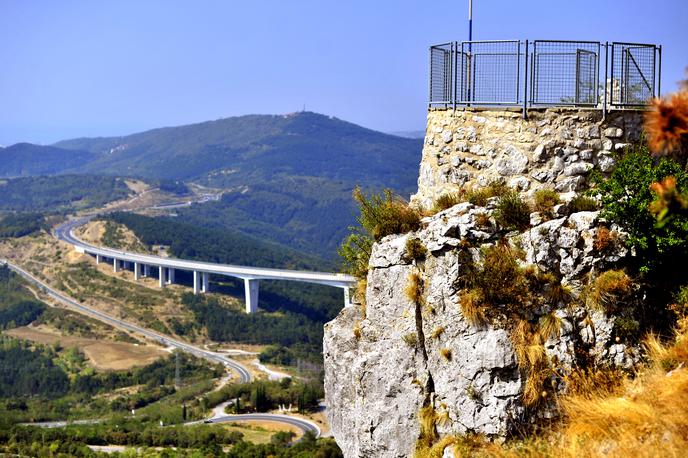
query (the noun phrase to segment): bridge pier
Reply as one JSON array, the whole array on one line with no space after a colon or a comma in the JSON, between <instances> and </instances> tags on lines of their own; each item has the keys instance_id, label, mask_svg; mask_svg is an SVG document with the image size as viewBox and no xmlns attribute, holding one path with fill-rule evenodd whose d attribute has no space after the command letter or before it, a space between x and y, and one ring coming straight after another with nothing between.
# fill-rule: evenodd
<instances>
[{"instance_id":1,"label":"bridge pier","mask_svg":"<svg viewBox=\"0 0 688 458\"><path fill-rule=\"evenodd\" d=\"M202 278L201 293L205 293L209 292L210 288L209 283L209 273L205 272L202 274Z\"/></svg>"},{"instance_id":2,"label":"bridge pier","mask_svg":"<svg viewBox=\"0 0 688 458\"><path fill-rule=\"evenodd\" d=\"M350 298L350 289L348 286L344 286L343 288L344 292L344 307L347 307L351 305Z\"/></svg>"},{"instance_id":3,"label":"bridge pier","mask_svg":"<svg viewBox=\"0 0 688 458\"><path fill-rule=\"evenodd\" d=\"M258 307L259 289L259 280L255 279L248 279L244 278L245 290L245 311L249 314L257 312Z\"/></svg>"},{"instance_id":4,"label":"bridge pier","mask_svg":"<svg viewBox=\"0 0 688 458\"><path fill-rule=\"evenodd\" d=\"M173 268L168 268L167 271L167 284L173 284L175 281L175 269Z\"/></svg>"},{"instance_id":5,"label":"bridge pier","mask_svg":"<svg viewBox=\"0 0 688 458\"><path fill-rule=\"evenodd\" d=\"M193 294L198 295L200 291L201 287L201 273L197 271L193 271Z\"/></svg>"},{"instance_id":6,"label":"bridge pier","mask_svg":"<svg viewBox=\"0 0 688 458\"><path fill-rule=\"evenodd\" d=\"M101 262L101 256L98 254L96 254L96 265L99 265Z\"/></svg>"},{"instance_id":7,"label":"bridge pier","mask_svg":"<svg viewBox=\"0 0 688 458\"><path fill-rule=\"evenodd\" d=\"M135 281L139 281L139 280L141 276L141 264L137 262L135 262L134 265L134 277Z\"/></svg>"},{"instance_id":8,"label":"bridge pier","mask_svg":"<svg viewBox=\"0 0 688 458\"><path fill-rule=\"evenodd\" d=\"M159 266L159 286L161 289L165 287L165 268L161 266Z\"/></svg>"},{"instance_id":9,"label":"bridge pier","mask_svg":"<svg viewBox=\"0 0 688 458\"><path fill-rule=\"evenodd\" d=\"M119 260L115 258L113 258L113 272L115 273L119 272L120 267Z\"/></svg>"},{"instance_id":10,"label":"bridge pier","mask_svg":"<svg viewBox=\"0 0 688 458\"><path fill-rule=\"evenodd\" d=\"M143 266L143 276L146 277L150 277L150 266L145 264Z\"/></svg>"}]
</instances>

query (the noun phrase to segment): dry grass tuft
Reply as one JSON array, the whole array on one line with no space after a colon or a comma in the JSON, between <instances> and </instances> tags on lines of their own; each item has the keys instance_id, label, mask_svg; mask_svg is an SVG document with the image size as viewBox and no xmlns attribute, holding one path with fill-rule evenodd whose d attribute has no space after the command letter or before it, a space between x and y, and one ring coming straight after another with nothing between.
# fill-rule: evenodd
<instances>
[{"instance_id":1,"label":"dry grass tuft","mask_svg":"<svg viewBox=\"0 0 688 458\"><path fill-rule=\"evenodd\" d=\"M495 219L499 226L511 230L522 230L528 227L530 223L530 216L531 210L529 205L521 197L518 192L510 191L500 197L495 210L494 215Z\"/></svg>"},{"instance_id":2,"label":"dry grass tuft","mask_svg":"<svg viewBox=\"0 0 688 458\"><path fill-rule=\"evenodd\" d=\"M416 348L418 344L418 337L416 333L415 332L412 332L402 335L402 339L409 347Z\"/></svg>"},{"instance_id":3,"label":"dry grass tuft","mask_svg":"<svg viewBox=\"0 0 688 458\"><path fill-rule=\"evenodd\" d=\"M574 369L564 377L564 381L566 388L566 395L592 399L597 397L617 395L621 393L622 384L625 378L623 374L617 369L603 366L601 367L594 367L585 369L581 368Z\"/></svg>"},{"instance_id":4,"label":"dry grass tuft","mask_svg":"<svg viewBox=\"0 0 688 458\"><path fill-rule=\"evenodd\" d=\"M491 227L492 223L491 224L490 216L486 213L483 212L475 214L475 223L477 227L482 228L487 228Z\"/></svg>"},{"instance_id":5,"label":"dry grass tuft","mask_svg":"<svg viewBox=\"0 0 688 458\"><path fill-rule=\"evenodd\" d=\"M450 193L444 194L438 197L433 203L431 211L432 214L435 214L452 207L458 204L466 201L466 196L463 190L456 193Z\"/></svg>"},{"instance_id":6,"label":"dry grass tuft","mask_svg":"<svg viewBox=\"0 0 688 458\"><path fill-rule=\"evenodd\" d=\"M355 299L359 301L361 314L363 319L365 319L367 310L366 301L367 279L359 279L356 284L356 288L354 293Z\"/></svg>"},{"instance_id":7,"label":"dry grass tuft","mask_svg":"<svg viewBox=\"0 0 688 458\"><path fill-rule=\"evenodd\" d=\"M358 340L361 338L362 332L360 322L356 321L358 322L355 322L353 329L352 329L354 337Z\"/></svg>"},{"instance_id":8,"label":"dry grass tuft","mask_svg":"<svg viewBox=\"0 0 688 458\"><path fill-rule=\"evenodd\" d=\"M452 351L448 348L442 348L440 351L441 356L446 360L449 361L453 360L452 359Z\"/></svg>"},{"instance_id":9,"label":"dry grass tuft","mask_svg":"<svg viewBox=\"0 0 688 458\"><path fill-rule=\"evenodd\" d=\"M420 409L418 417L419 418L420 434L419 442L426 444L424 445L430 446L437 440L438 436L436 428L437 418L435 410L431 404Z\"/></svg>"},{"instance_id":10,"label":"dry grass tuft","mask_svg":"<svg viewBox=\"0 0 688 458\"><path fill-rule=\"evenodd\" d=\"M555 311L551 311L540 318L538 326L538 333L542 336L544 340L554 337L560 337L561 333L562 322L561 318L556 315Z\"/></svg>"},{"instance_id":11,"label":"dry grass tuft","mask_svg":"<svg viewBox=\"0 0 688 458\"><path fill-rule=\"evenodd\" d=\"M569 208L572 213L587 211L594 211L598 209L598 202L591 198L586 196L578 195L569 203Z\"/></svg>"},{"instance_id":12,"label":"dry grass tuft","mask_svg":"<svg viewBox=\"0 0 688 458\"><path fill-rule=\"evenodd\" d=\"M435 339L439 338L445 331L445 328L442 326L437 326L433 331L431 337Z\"/></svg>"},{"instance_id":13,"label":"dry grass tuft","mask_svg":"<svg viewBox=\"0 0 688 458\"><path fill-rule=\"evenodd\" d=\"M553 216L552 211L554 206L560 203L560 198L558 193L551 189L541 189L536 191L533 196L533 210L551 218Z\"/></svg>"},{"instance_id":14,"label":"dry grass tuft","mask_svg":"<svg viewBox=\"0 0 688 458\"><path fill-rule=\"evenodd\" d=\"M427 254L427 249L418 238L413 237L409 237L406 242L405 247L405 252L404 257L409 261L422 261L426 258Z\"/></svg>"},{"instance_id":15,"label":"dry grass tuft","mask_svg":"<svg viewBox=\"0 0 688 458\"><path fill-rule=\"evenodd\" d=\"M622 270L609 270L600 274L588 287L585 294L587 302L592 306L609 310L613 309L616 305L631 293L633 284L631 278Z\"/></svg>"},{"instance_id":16,"label":"dry grass tuft","mask_svg":"<svg viewBox=\"0 0 688 458\"><path fill-rule=\"evenodd\" d=\"M472 204L483 207L487 205L488 199L505 195L510 190L504 181L495 181L487 186L479 189L470 191L466 193L466 200Z\"/></svg>"},{"instance_id":17,"label":"dry grass tuft","mask_svg":"<svg viewBox=\"0 0 688 458\"><path fill-rule=\"evenodd\" d=\"M602 252L607 251L611 249L615 246L617 242L619 237L617 232L611 231L606 227L602 226L597 231L593 245L596 250Z\"/></svg>"},{"instance_id":18,"label":"dry grass tuft","mask_svg":"<svg viewBox=\"0 0 688 458\"><path fill-rule=\"evenodd\" d=\"M485 312L485 306L482 293L479 289L469 289L471 290L466 290L461 293L459 302L462 314L467 321L474 326L481 327L487 323L487 318Z\"/></svg>"},{"instance_id":19,"label":"dry grass tuft","mask_svg":"<svg viewBox=\"0 0 688 458\"><path fill-rule=\"evenodd\" d=\"M405 291L406 295L410 301L416 304L421 305L423 302L424 285L424 281L419 272L414 272L409 275L407 285Z\"/></svg>"}]
</instances>

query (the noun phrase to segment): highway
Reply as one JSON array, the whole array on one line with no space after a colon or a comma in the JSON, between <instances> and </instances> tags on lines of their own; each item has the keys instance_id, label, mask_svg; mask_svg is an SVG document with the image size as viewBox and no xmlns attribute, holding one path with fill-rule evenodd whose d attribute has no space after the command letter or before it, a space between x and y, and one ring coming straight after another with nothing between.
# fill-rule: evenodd
<instances>
[{"instance_id":1,"label":"highway","mask_svg":"<svg viewBox=\"0 0 688 458\"><path fill-rule=\"evenodd\" d=\"M88 307L61 293L41 281L20 267L12 264L5 260L0 260L4 263L12 270L30 282L36 285L49 296L62 303L81 312L113 326L125 329L142 335L150 339L155 340L164 345L173 347L196 356L216 363L220 363L238 373L241 383L251 382L251 376L247 369L239 363L223 355L200 348L159 333L146 329L111 316L92 308Z\"/></svg>"},{"instance_id":2,"label":"highway","mask_svg":"<svg viewBox=\"0 0 688 458\"><path fill-rule=\"evenodd\" d=\"M314 283L343 288L348 288L355 285L355 278L347 274L281 269L252 267L196 261L162 257L122 251L109 248L91 245L75 237L71 231L87 222L94 216L88 216L67 221L56 228L54 232L56 238L74 246L77 250L106 257L148 265L214 274L230 276L247 279L262 280L289 280L310 283Z\"/></svg>"},{"instance_id":3,"label":"highway","mask_svg":"<svg viewBox=\"0 0 688 458\"><path fill-rule=\"evenodd\" d=\"M254 421L269 421L289 424L298 428L305 432L311 432L317 437L319 437L321 433L320 428L312 422L296 417L278 414L266 414L256 413L254 414L228 415L217 417L205 421L205 423L224 423L229 422Z\"/></svg>"}]
</instances>

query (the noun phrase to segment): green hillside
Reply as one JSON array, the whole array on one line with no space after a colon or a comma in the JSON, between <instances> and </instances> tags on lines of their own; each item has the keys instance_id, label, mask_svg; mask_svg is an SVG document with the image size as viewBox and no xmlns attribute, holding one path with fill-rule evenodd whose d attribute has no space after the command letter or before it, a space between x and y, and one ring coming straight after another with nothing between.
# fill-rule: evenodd
<instances>
[{"instance_id":1,"label":"green hillside","mask_svg":"<svg viewBox=\"0 0 688 458\"><path fill-rule=\"evenodd\" d=\"M159 178L206 180L215 184L235 185L239 184L250 185L254 181L282 175L297 176L312 176L346 182L356 182L366 186L388 186L403 192L411 192L415 186L417 165L420 159L421 140L401 138L367 129L335 118L308 112L286 115L252 115L228 118L190 125L157 129L122 137L65 140L54 145L60 148L88 151L98 157L75 171Z\"/></svg>"},{"instance_id":2,"label":"green hillside","mask_svg":"<svg viewBox=\"0 0 688 458\"><path fill-rule=\"evenodd\" d=\"M126 197L130 194L130 190L122 179L111 177L79 175L60 175L51 176L23 177L0 181L0 212L7 211L61 213L92 207L98 207L112 201Z\"/></svg>"},{"instance_id":3,"label":"green hillside","mask_svg":"<svg viewBox=\"0 0 688 458\"><path fill-rule=\"evenodd\" d=\"M355 207L350 193L356 184L373 189L388 187L405 196L414 193L423 140L403 138L374 131L334 118L310 112L302 112L288 115L248 115L184 126L156 129L123 137L74 139L56 143L61 148L89 151L96 159L74 170L80 173L97 173L190 181L227 190L220 201L201 204L177 211L183 220L198 226L239 232L272 241L331 260L336 257L336 248L345 235L346 228L354 222Z\"/></svg>"},{"instance_id":4,"label":"green hillside","mask_svg":"<svg viewBox=\"0 0 688 458\"><path fill-rule=\"evenodd\" d=\"M0 177L14 177L57 174L71 168L76 168L95 159L94 154L76 149L64 149L52 146L45 146L26 143L20 143L4 148L0 148Z\"/></svg>"}]
</instances>

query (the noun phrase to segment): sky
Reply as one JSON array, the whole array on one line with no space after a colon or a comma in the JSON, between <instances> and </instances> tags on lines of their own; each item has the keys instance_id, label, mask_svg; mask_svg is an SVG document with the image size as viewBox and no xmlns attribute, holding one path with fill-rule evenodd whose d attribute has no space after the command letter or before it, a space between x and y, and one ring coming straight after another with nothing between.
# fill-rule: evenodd
<instances>
[{"instance_id":1,"label":"sky","mask_svg":"<svg viewBox=\"0 0 688 458\"><path fill-rule=\"evenodd\" d=\"M108 1L0 0L0 146L23 141L46 144L72 137L122 135L157 127L178 125L246 114L281 114L307 109L387 132L424 129L426 116L428 45L467 38L467 0L220 0L112 0ZM688 64L688 0L474 0L473 39L565 39L657 43L663 46L662 92L673 90Z\"/></svg>"}]
</instances>

